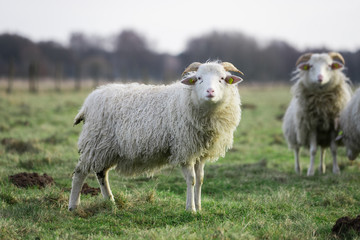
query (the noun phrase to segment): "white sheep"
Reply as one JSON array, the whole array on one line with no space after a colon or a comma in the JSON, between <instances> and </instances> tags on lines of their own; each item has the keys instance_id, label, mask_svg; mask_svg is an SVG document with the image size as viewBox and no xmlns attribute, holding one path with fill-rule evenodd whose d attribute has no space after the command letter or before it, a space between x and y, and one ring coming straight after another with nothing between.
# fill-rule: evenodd
<instances>
[{"instance_id":1,"label":"white sheep","mask_svg":"<svg viewBox=\"0 0 360 240\"><path fill-rule=\"evenodd\" d=\"M348 83L348 79L342 72L345 62L341 54L333 52L328 53L316 54L308 53L300 56L296 63L297 68L294 78L297 81L292 88L293 97L287 110L284 116L283 125L283 132L290 148L294 150L295 156L295 172L300 173L301 171L299 161L299 151L301 146L309 147L310 151L310 165L307 172L308 177L314 175L314 164L317 147L321 146L320 162L319 169L321 173L325 172L324 152L326 148L330 146L333 162L333 173L339 174L340 170L337 163L337 145L335 141L338 131L338 125L340 113L350 99L352 92Z\"/></svg>"},{"instance_id":2,"label":"white sheep","mask_svg":"<svg viewBox=\"0 0 360 240\"><path fill-rule=\"evenodd\" d=\"M346 148L346 152L347 156L350 160L355 160L359 154L360 150L360 124L359 126L360 118L360 89L357 89L352 98L343 111L340 116L340 129L342 130L342 134L338 138L339 141L341 139Z\"/></svg>"},{"instance_id":3,"label":"white sheep","mask_svg":"<svg viewBox=\"0 0 360 240\"><path fill-rule=\"evenodd\" d=\"M74 172L71 193L69 201L69 210L75 209L80 201L80 192L86 176L92 171L96 173L103 197L114 200L108 181L108 171L115 167L118 172L125 176L134 176L144 173L151 174L155 171L167 165L181 165L187 185L186 211L201 211L201 188L203 181L205 161L216 161L219 157L223 157L228 149L232 147L234 132L240 121L241 116L240 101L237 84L243 80L227 71L241 72L229 62L208 62L203 64L196 62L187 67L184 72L182 81L169 85L156 86L135 84L111 84L100 87L91 93L85 101L80 111L75 118L74 124L84 121L83 128L79 138L78 145L80 157Z\"/></svg>"}]
</instances>

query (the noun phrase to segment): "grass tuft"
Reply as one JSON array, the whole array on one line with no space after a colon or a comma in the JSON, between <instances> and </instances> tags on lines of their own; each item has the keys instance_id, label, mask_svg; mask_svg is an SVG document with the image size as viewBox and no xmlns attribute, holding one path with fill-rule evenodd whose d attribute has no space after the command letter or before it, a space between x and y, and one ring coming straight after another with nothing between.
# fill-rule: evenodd
<instances>
[{"instance_id":1,"label":"grass tuft","mask_svg":"<svg viewBox=\"0 0 360 240\"><path fill-rule=\"evenodd\" d=\"M11 193L0 193L0 200L5 202L6 203L11 205L16 204L19 202Z\"/></svg>"}]
</instances>

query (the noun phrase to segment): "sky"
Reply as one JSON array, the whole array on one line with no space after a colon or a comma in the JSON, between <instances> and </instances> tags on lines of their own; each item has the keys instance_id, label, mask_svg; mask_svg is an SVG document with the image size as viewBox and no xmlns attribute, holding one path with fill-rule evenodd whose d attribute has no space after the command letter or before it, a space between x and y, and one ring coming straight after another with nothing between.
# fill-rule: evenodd
<instances>
[{"instance_id":1,"label":"sky","mask_svg":"<svg viewBox=\"0 0 360 240\"><path fill-rule=\"evenodd\" d=\"M177 54L184 50L189 39L201 36L212 31L227 32L240 32L255 38L263 44L272 40L282 40L287 42L300 50L316 47L326 47L332 50L354 51L360 49L360 13L360 0L354 0L252 0L184 0L178 1L170 0L39 0L0 0L0 33L16 33L29 38L34 41L54 40L66 45L72 32L82 32L89 35L95 35L107 37L115 35L126 29L133 29L145 37L156 51Z\"/></svg>"}]
</instances>

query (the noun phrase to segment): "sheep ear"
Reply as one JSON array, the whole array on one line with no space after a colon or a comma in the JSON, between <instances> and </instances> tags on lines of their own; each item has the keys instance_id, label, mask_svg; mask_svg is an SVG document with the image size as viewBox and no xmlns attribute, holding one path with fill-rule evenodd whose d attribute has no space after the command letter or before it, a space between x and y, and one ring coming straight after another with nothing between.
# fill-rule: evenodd
<instances>
[{"instance_id":1,"label":"sheep ear","mask_svg":"<svg viewBox=\"0 0 360 240\"><path fill-rule=\"evenodd\" d=\"M335 61L334 61L331 66L332 70L342 69L344 66L342 63Z\"/></svg>"},{"instance_id":2,"label":"sheep ear","mask_svg":"<svg viewBox=\"0 0 360 240\"><path fill-rule=\"evenodd\" d=\"M301 65L299 64L304 63L308 62L313 54L311 53L306 53L302 55L301 55L296 62L296 66Z\"/></svg>"},{"instance_id":3,"label":"sheep ear","mask_svg":"<svg viewBox=\"0 0 360 240\"><path fill-rule=\"evenodd\" d=\"M337 142L343 139L343 135L338 135L335 139L336 143Z\"/></svg>"},{"instance_id":4,"label":"sheep ear","mask_svg":"<svg viewBox=\"0 0 360 240\"><path fill-rule=\"evenodd\" d=\"M229 84L235 85L243 81L243 79L241 77L233 75L228 75L225 79L225 81Z\"/></svg>"},{"instance_id":5,"label":"sheep ear","mask_svg":"<svg viewBox=\"0 0 360 240\"><path fill-rule=\"evenodd\" d=\"M197 80L195 76L191 76L193 77L188 77L182 80L181 83L185 84L186 85L194 85Z\"/></svg>"},{"instance_id":6,"label":"sheep ear","mask_svg":"<svg viewBox=\"0 0 360 240\"><path fill-rule=\"evenodd\" d=\"M339 132L336 138L335 137L335 141L339 141L343 139L344 136L343 131L339 131Z\"/></svg>"}]
</instances>

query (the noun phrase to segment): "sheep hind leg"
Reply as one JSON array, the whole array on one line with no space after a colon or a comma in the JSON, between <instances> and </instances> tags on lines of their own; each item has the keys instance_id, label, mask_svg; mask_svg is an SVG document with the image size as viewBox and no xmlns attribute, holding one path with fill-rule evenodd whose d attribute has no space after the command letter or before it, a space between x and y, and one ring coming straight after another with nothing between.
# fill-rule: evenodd
<instances>
[{"instance_id":1,"label":"sheep hind leg","mask_svg":"<svg viewBox=\"0 0 360 240\"><path fill-rule=\"evenodd\" d=\"M300 149L301 148L297 147L294 149L295 165L295 171L297 174L301 174L301 168L299 158L299 153Z\"/></svg>"},{"instance_id":2,"label":"sheep hind leg","mask_svg":"<svg viewBox=\"0 0 360 240\"><path fill-rule=\"evenodd\" d=\"M333 136L330 146L332 156L333 160L333 170L332 170L334 174L340 174L340 169L337 162L337 145L335 141L335 136Z\"/></svg>"},{"instance_id":3,"label":"sheep hind leg","mask_svg":"<svg viewBox=\"0 0 360 240\"><path fill-rule=\"evenodd\" d=\"M108 168L96 173L97 178L100 186L101 192L102 194L105 199L109 199L112 201L114 201L114 198L111 190L110 187L108 179L108 173L110 169L111 168Z\"/></svg>"},{"instance_id":4,"label":"sheep hind leg","mask_svg":"<svg viewBox=\"0 0 360 240\"><path fill-rule=\"evenodd\" d=\"M192 164L188 164L183 166L182 167L182 171L187 184L187 191L186 206L186 210L189 211L196 212L194 197L194 192L195 178L195 174L194 165Z\"/></svg>"},{"instance_id":5,"label":"sheep hind leg","mask_svg":"<svg viewBox=\"0 0 360 240\"><path fill-rule=\"evenodd\" d=\"M74 172L73 176L71 192L69 200L69 208L68 206L69 211L71 211L75 210L80 203L80 196L83 184L88 174L89 173L83 173L81 170L77 169Z\"/></svg>"},{"instance_id":6,"label":"sheep hind leg","mask_svg":"<svg viewBox=\"0 0 360 240\"><path fill-rule=\"evenodd\" d=\"M325 156L325 150L322 146L321 148L320 156L320 160L319 169L320 173L324 174L326 170L325 159L324 160Z\"/></svg>"},{"instance_id":7,"label":"sheep hind leg","mask_svg":"<svg viewBox=\"0 0 360 240\"><path fill-rule=\"evenodd\" d=\"M312 133L310 136L310 164L308 169L307 176L313 176L315 172L314 165L317 149L317 143L316 134Z\"/></svg>"},{"instance_id":8,"label":"sheep hind leg","mask_svg":"<svg viewBox=\"0 0 360 240\"><path fill-rule=\"evenodd\" d=\"M201 209L201 188L203 183L204 173L204 169L205 163L203 162L197 162L195 165L196 182L195 185L195 198L194 196L195 202L195 206L197 211L200 211Z\"/></svg>"}]
</instances>

